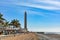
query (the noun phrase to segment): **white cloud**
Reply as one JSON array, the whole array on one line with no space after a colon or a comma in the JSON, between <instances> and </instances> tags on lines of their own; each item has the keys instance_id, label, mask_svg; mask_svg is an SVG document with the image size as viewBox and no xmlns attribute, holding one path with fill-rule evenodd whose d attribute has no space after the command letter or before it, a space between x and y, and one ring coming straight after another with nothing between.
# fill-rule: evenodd
<instances>
[{"instance_id":1,"label":"white cloud","mask_svg":"<svg viewBox=\"0 0 60 40\"><path fill-rule=\"evenodd\" d=\"M50 4L46 6L47 5L40 4L28 3L29 2L23 3L24 2L20 3L17 3L17 5L21 5L31 7L44 9L51 10L60 10L60 4L59 6L60 2L52 1L39 1L37 0L36 3L41 2L46 4ZM35 1L34 0L34 2L35 2ZM50 6L49 7L49 5L50 5Z\"/></svg>"},{"instance_id":2,"label":"white cloud","mask_svg":"<svg viewBox=\"0 0 60 40\"><path fill-rule=\"evenodd\" d=\"M23 3L26 5L23 6L26 6L38 8L50 10L60 10L60 8L59 7L49 6L44 6L36 4L25 3L27 4Z\"/></svg>"},{"instance_id":3,"label":"white cloud","mask_svg":"<svg viewBox=\"0 0 60 40\"><path fill-rule=\"evenodd\" d=\"M35 2L40 2L49 4L54 5L60 7L60 1L50 0L35 0Z\"/></svg>"},{"instance_id":4,"label":"white cloud","mask_svg":"<svg viewBox=\"0 0 60 40\"><path fill-rule=\"evenodd\" d=\"M41 8L41 9L46 9L46 10L60 10L60 2L59 1L54 1L54 0L30 0L35 3L28 2L28 1L24 2L22 1L20 2L18 1L16 2L14 1L14 2L0 2L0 4L22 5L22 6L28 6L28 7ZM44 2L46 5L43 5ZM40 4L40 1L42 4ZM39 3L39 4L36 4ZM46 4L49 4L49 5ZM51 5L49 6L49 5ZM47 5L47 6L46 5Z\"/></svg>"},{"instance_id":5,"label":"white cloud","mask_svg":"<svg viewBox=\"0 0 60 40\"><path fill-rule=\"evenodd\" d=\"M21 2L22 3L16 3L16 5L28 6L29 7L39 8L49 10L60 10L60 8L59 7L51 6L44 6L36 4L29 3L25 3Z\"/></svg>"},{"instance_id":6,"label":"white cloud","mask_svg":"<svg viewBox=\"0 0 60 40\"><path fill-rule=\"evenodd\" d=\"M31 0L33 3L29 2L24 3L25 6L35 7L36 8L48 9L48 10L60 10L60 1L56 1L56 0ZM45 4L45 5L42 5ZM41 4L41 3L43 3ZM38 4L37 4L38 3ZM47 4L48 4L48 5ZM47 5L47 6L46 6Z\"/></svg>"}]
</instances>

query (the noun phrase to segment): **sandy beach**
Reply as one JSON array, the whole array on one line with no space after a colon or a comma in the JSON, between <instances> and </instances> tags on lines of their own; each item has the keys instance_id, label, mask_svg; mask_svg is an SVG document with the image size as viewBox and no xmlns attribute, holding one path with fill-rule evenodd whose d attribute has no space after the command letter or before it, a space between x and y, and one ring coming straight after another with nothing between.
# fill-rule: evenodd
<instances>
[{"instance_id":1,"label":"sandy beach","mask_svg":"<svg viewBox=\"0 0 60 40\"><path fill-rule=\"evenodd\" d=\"M1 38L1 40L38 40L38 36L37 38L36 34L32 33L26 33L24 34L25 33L22 34L10 35L6 37Z\"/></svg>"}]
</instances>

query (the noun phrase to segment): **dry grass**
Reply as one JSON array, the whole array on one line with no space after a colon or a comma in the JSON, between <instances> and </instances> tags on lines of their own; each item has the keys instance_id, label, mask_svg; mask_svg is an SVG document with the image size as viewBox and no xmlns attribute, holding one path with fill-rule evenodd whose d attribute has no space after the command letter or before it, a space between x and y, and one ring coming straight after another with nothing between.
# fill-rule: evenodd
<instances>
[{"instance_id":1,"label":"dry grass","mask_svg":"<svg viewBox=\"0 0 60 40\"><path fill-rule=\"evenodd\" d=\"M38 36L37 38L36 34L32 33L24 33L26 34L22 33L24 34L13 35L15 36L11 35L13 36L10 35L10 37L6 37L1 40L38 40Z\"/></svg>"}]
</instances>

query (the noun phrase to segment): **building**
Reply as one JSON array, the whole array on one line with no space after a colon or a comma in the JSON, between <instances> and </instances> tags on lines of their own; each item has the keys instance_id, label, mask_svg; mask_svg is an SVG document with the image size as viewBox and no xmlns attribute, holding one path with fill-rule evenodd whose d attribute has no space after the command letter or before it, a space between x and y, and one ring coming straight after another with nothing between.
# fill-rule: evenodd
<instances>
[{"instance_id":1,"label":"building","mask_svg":"<svg viewBox=\"0 0 60 40\"><path fill-rule=\"evenodd\" d=\"M24 32L25 32L29 31L27 29L27 14L25 10L24 17L24 28L18 27L17 29L15 26L11 25L7 26L9 27L4 27L0 25L0 34L5 34L3 35L12 34ZM1 22L0 24L2 24Z\"/></svg>"}]
</instances>

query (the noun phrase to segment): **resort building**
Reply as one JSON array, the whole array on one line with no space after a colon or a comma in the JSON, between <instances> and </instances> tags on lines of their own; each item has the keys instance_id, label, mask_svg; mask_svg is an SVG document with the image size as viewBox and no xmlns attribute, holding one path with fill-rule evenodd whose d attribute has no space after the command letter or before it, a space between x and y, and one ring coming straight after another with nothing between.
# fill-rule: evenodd
<instances>
[{"instance_id":1,"label":"resort building","mask_svg":"<svg viewBox=\"0 0 60 40\"><path fill-rule=\"evenodd\" d=\"M25 14L24 14L24 28L21 28L21 24L20 24L16 22L17 20L14 20L12 25L12 22L10 24L8 24L9 23L1 19L2 18L2 14L0 14L0 34L8 35L7 34L16 34L17 33L27 32L27 15L25 11ZM18 27L17 27L17 24L18 24ZM15 23L14 22L15 21ZM16 24L14 25L14 24Z\"/></svg>"}]
</instances>

